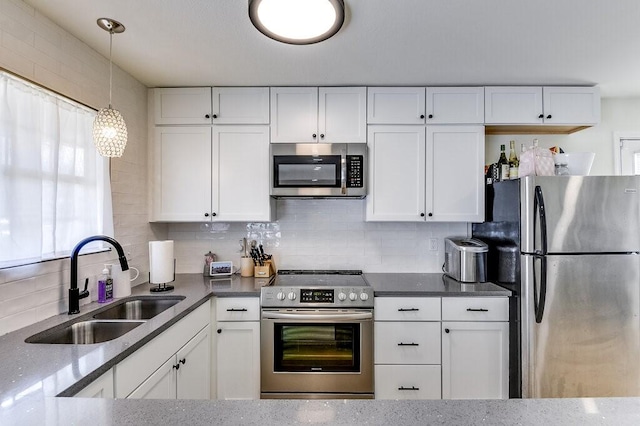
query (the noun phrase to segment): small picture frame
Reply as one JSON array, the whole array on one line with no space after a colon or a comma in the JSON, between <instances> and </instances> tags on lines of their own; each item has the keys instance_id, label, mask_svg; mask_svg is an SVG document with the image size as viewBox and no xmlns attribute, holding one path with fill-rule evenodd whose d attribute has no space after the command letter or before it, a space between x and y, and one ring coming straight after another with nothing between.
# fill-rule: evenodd
<instances>
[{"instance_id":1,"label":"small picture frame","mask_svg":"<svg viewBox=\"0 0 640 426\"><path fill-rule=\"evenodd\" d=\"M233 261L218 261L216 262L211 262L209 268L209 277L227 277L233 274Z\"/></svg>"}]
</instances>

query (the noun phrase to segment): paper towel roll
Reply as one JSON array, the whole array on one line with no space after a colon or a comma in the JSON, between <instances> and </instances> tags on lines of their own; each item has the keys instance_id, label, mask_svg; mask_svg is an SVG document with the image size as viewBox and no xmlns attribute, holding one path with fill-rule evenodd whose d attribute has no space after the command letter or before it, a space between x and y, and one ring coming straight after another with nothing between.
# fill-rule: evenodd
<instances>
[{"instance_id":1,"label":"paper towel roll","mask_svg":"<svg viewBox=\"0 0 640 426\"><path fill-rule=\"evenodd\" d=\"M152 284L162 284L174 281L174 243L171 239L166 241L149 241L149 248L150 276L149 282Z\"/></svg>"}]
</instances>

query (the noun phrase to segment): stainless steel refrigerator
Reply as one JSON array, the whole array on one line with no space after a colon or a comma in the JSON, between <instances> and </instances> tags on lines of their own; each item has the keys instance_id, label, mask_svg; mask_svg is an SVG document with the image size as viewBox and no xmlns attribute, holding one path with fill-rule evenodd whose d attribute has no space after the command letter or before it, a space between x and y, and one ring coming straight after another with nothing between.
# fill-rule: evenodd
<instances>
[{"instance_id":1,"label":"stainless steel refrigerator","mask_svg":"<svg viewBox=\"0 0 640 426\"><path fill-rule=\"evenodd\" d=\"M528 177L512 183L494 184L488 206L489 222L474 226L474 236L491 240L496 247L508 240L517 246L521 255L516 266L504 265L503 253L498 249L493 272L507 278L511 269L519 268L519 280L515 278L513 283L518 299L515 325L518 329L521 397L579 397L640 396L640 176L553 177ZM517 355L510 360L517 363Z\"/></svg>"}]
</instances>

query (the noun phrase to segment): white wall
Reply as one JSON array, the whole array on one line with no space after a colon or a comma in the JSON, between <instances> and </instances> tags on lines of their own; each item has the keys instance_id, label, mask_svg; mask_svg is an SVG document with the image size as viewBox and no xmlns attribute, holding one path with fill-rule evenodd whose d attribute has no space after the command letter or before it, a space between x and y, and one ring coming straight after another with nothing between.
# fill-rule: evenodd
<instances>
[{"instance_id":1,"label":"white wall","mask_svg":"<svg viewBox=\"0 0 640 426\"><path fill-rule=\"evenodd\" d=\"M467 235L467 223L382 223L364 222L365 200L289 200L277 201L277 225L281 237L276 240L265 239L265 251L274 255L277 269L360 269L366 272L441 272L444 260L443 237ZM174 240L178 272L203 272L204 254L210 250L217 255L218 260L232 260L237 267L241 256L239 240L247 235L247 224L232 224L229 230L223 230L198 224L170 224L169 229L169 238ZM429 239L436 239L437 249L431 251Z\"/></svg>"},{"instance_id":2,"label":"white wall","mask_svg":"<svg viewBox=\"0 0 640 426\"><path fill-rule=\"evenodd\" d=\"M80 41L19 0L0 0L0 67L97 109L108 105L109 61ZM114 65L113 105L123 113L128 127L129 138L124 157L111 161L115 236L129 255L132 265L141 269L141 283L148 272L148 256L147 241L165 237L164 227L152 227L148 224L146 212L147 195L147 104L146 87ZM0 270L0 335L68 310L67 298L69 283L69 258L61 260ZM91 277L92 287L105 262L113 263L115 253L81 256L79 277ZM95 300L97 292L93 290L91 296ZM108 43L108 33L104 36Z\"/></svg>"}]
</instances>

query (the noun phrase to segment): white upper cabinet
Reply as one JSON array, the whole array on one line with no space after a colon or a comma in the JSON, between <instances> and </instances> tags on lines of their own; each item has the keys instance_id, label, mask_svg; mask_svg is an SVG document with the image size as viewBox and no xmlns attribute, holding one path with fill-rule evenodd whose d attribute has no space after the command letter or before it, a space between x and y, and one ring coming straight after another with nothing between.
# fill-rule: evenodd
<instances>
[{"instance_id":1,"label":"white upper cabinet","mask_svg":"<svg viewBox=\"0 0 640 426\"><path fill-rule=\"evenodd\" d=\"M484 87L427 87L426 92L426 124L484 124Z\"/></svg>"},{"instance_id":2,"label":"white upper cabinet","mask_svg":"<svg viewBox=\"0 0 640 426\"><path fill-rule=\"evenodd\" d=\"M217 212L213 220L226 221L270 221L273 207L273 201L270 197L269 164L269 128L265 125L232 125L228 126L213 126L213 153L212 212Z\"/></svg>"},{"instance_id":3,"label":"white upper cabinet","mask_svg":"<svg viewBox=\"0 0 640 426\"><path fill-rule=\"evenodd\" d=\"M597 124L600 120L600 92L598 87L567 87L500 86L496 87L485 87L485 124L521 124L570 125L585 126Z\"/></svg>"},{"instance_id":4,"label":"white upper cabinet","mask_svg":"<svg viewBox=\"0 0 640 426\"><path fill-rule=\"evenodd\" d=\"M542 124L544 115L542 109L542 87L533 87L500 86L496 87L485 87L485 124Z\"/></svg>"},{"instance_id":5,"label":"white upper cabinet","mask_svg":"<svg viewBox=\"0 0 640 426\"><path fill-rule=\"evenodd\" d=\"M367 120L368 124L425 124L425 87L369 87L367 95Z\"/></svg>"},{"instance_id":6,"label":"white upper cabinet","mask_svg":"<svg viewBox=\"0 0 640 426\"><path fill-rule=\"evenodd\" d=\"M366 90L362 87L328 87L319 89L318 130L319 142L336 143L366 143Z\"/></svg>"},{"instance_id":7,"label":"white upper cabinet","mask_svg":"<svg viewBox=\"0 0 640 426\"><path fill-rule=\"evenodd\" d=\"M212 96L210 87L199 87L195 88L162 88L152 89L154 100L154 109L155 125L161 125L198 124L210 124L212 121Z\"/></svg>"},{"instance_id":8,"label":"white upper cabinet","mask_svg":"<svg viewBox=\"0 0 640 426\"><path fill-rule=\"evenodd\" d=\"M594 125L600 123L601 110L600 91L598 87L543 87L543 100L544 120L546 124L573 124Z\"/></svg>"},{"instance_id":9,"label":"white upper cabinet","mask_svg":"<svg viewBox=\"0 0 640 426\"><path fill-rule=\"evenodd\" d=\"M369 126L368 146L369 164L368 172L369 176L369 193L366 199L366 220L385 221L419 221L424 220L425 197L425 172L426 168L425 143L425 126L408 126Z\"/></svg>"},{"instance_id":10,"label":"white upper cabinet","mask_svg":"<svg viewBox=\"0 0 640 426\"><path fill-rule=\"evenodd\" d=\"M212 116L214 124L269 124L269 87L213 87L213 114Z\"/></svg>"},{"instance_id":11,"label":"white upper cabinet","mask_svg":"<svg viewBox=\"0 0 640 426\"><path fill-rule=\"evenodd\" d=\"M405 126L369 126L368 150L369 156L369 193L366 199L366 221L434 221L457 222L480 222L484 220L484 126L472 125Z\"/></svg>"},{"instance_id":12,"label":"white upper cabinet","mask_svg":"<svg viewBox=\"0 0 640 426\"><path fill-rule=\"evenodd\" d=\"M155 127L155 139L151 148L153 152L153 205L151 217L151 221L184 221L188 222L209 220L211 211L212 197L211 185L212 179L212 128L208 126L200 126L186 127Z\"/></svg>"},{"instance_id":13,"label":"white upper cabinet","mask_svg":"<svg viewBox=\"0 0 640 426\"><path fill-rule=\"evenodd\" d=\"M484 126L450 125L446 126L427 126L426 141L427 167L426 176L427 188L426 203L427 221L464 222L482 222L484 218L484 197L485 193L484 170L485 137Z\"/></svg>"},{"instance_id":14,"label":"white upper cabinet","mask_svg":"<svg viewBox=\"0 0 640 426\"><path fill-rule=\"evenodd\" d=\"M332 87L328 88L306 87L276 87L271 89L271 143L366 143L366 89L361 87Z\"/></svg>"}]
</instances>

